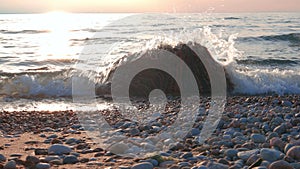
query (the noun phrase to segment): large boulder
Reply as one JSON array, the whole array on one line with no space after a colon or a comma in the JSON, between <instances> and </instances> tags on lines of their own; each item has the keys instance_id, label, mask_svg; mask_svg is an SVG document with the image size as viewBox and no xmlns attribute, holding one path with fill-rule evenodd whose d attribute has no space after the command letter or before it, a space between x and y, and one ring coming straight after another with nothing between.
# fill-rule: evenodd
<instances>
[{"instance_id":1,"label":"large boulder","mask_svg":"<svg viewBox=\"0 0 300 169\"><path fill-rule=\"evenodd\" d=\"M174 54L185 62L185 64L189 67L193 74L197 83L198 88L200 96L207 96L211 95L211 88L210 79L206 67L209 66L213 67L222 66L214 60L206 48L200 45L194 44L201 48L201 52L202 56L199 57L203 58L204 57L210 59L210 64L205 66L202 61L192 49L186 44L179 44L174 47L167 45L162 45L158 46L158 50L159 49L165 50ZM130 84L129 93L131 98L136 97L148 98L150 92L155 89L161 89L168 96L180 96L180 92L178 84L172 76L162 70L154 69L147 69L138 73L132 80ZM97 87L96 94L100 96L109 95L110 93L110 82L117 67L123 62L124 58L128 57L137 56L133 55L131 56L125 56L114 63L108 74L106 77L107 84ZM227 86L227 91L232 91L234 86L225 70L224 69L226 78ZM184 76L184 73L180 70L182 70L182 65L169 65L178 68L178 72L179 76Z\"/></svg>"}]
</instances>

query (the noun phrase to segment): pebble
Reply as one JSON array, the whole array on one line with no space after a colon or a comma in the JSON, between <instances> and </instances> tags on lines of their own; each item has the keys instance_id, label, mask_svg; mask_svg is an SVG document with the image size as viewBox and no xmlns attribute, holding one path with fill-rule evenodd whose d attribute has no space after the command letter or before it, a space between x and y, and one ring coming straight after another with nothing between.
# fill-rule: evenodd
<instances>
[{"instance_id":1,"label":"pebble","mask_svg":"<svg viewBox=\"0 0 300 169\"><path fill-rule=\"evenodd\" d=\"M53 155L57 155L68 154L72 151L70 147L64 145L58 144L53 144L55 145L51 145L48 149L48 154Z\"/></svg>"},{"instance_id":2,"label":"pebble","mask_svg":"<svg viewBox=\"0 0 300 169\"><path fill-rule=\"evenodd\" d=\"M159 165L159 167L165 168L170 166L176 163L173 161L163 161L165 162L161 162Z\"/></svg>"},{"instance_id":3,"label":"pebble","mask_svg":"<svg viewBox=\"0 0 300 169\"><path fill-rule=\"evenodd\" d=\"M262 159L267 161L271 162L275 161L279 159L281 155L281 152L277 150L274 149L264 148L260 150L260 155Z\"/></svg>"},{"instance_id":4,"label":"pebble","mask_svg":"<svg viewBox=\"0 0 300 169\"><path fill-rule=\"evenodd\" d=\"M57 134L53 134L49 136L46 138L49 139L57 138L59 136Z\"/></svg>"},{"instance_id":5,"label":"pebble","mask_svg":"<svg viewBox=\"0 0 300 169\"><path fill-rule=\"evenodd\" d=\"M6 157L2 154L0 154L0 162L2 162L6 161Z\"/></svg>"},{"instance_id":6,"label":"pebble","mask_svg":"<svg viewBox=\"0 0 300 169\"><path fill-rule=\"evenodd\" d=\"M270 164L269 169L293 169L293 168L288 162L281 160L277 161L276 161Z\"/></svg>"},{"instance_id":7,"label":"pebble","mask_svg":"<svg viewBox=\"0 0 300 169\"><path fill-rule=\"evenodd\" d=\"M73 143L77 144L81 141L75 138L70 138L68 139L67 139L65 143L69 145L71 144L75 144Z\"/></svg>"},{"instance_id":8,"label":"pebble","mask_svg":"<svg viewBox=\"0 0 300 169\"><path fill-rule=\"evenodd\" d=\"M27 156L26 158L26 162L30 163L31 164L36 164L40 162L39 158L38 158L34 156Z\"/></svg>"},{"instance_id":9,"label":"pebble","mask_svg":"<svg viewBox=\"0 0 300 169\"><path fill-rule=\"evenodd\" d=\"M35 168L38 169L49 169L51 167L50 164L46 163L40 163L36 164Z\"/></svg>"},{"instance_id":10,"label":"pebble","mask_svg":"<svg viewBox=\"0 0 300 169\"><path fill-rule=\"evenodd\" d=\"M36 156L37 155L48 155L48 150L47 149L37 148L34 150Z\"/></svg>"},{"instance_id":11,"label":"pebble","mask_svg":"<svg viewBox=\"0 0 300 169\"><path fill-rule=\"evenodd\" d=\"M300 146L295 146L291 147L287 152L286 155L299 162L300 162Z\"/></svg>"},{"instance_id":12,"label":"pebble","mask_svg":"<svg viewBox=\"0 0 300 169\"><path fill-rule=\"evenodd\" d=\"M8 161L4 166L4 169L16 169L16 162L14 160L10 160L12 161Z\"/></svg>"},{"instance_id":13,"label":"pebble","mask_svg":"<svg viewBox=\"0 0 300 169\"><path fill-rule=\"evenodd\" d=\"M231 159L237 156L238 151L234 149L229 149L225 151L225 155Z\"/></svg>"},{"instance_id":14,"label":"pebble","mask_svg":"<svg viewBox=\"0 0 300 169\"><path fill-rule=\"evenodd\" d=\"M53 160L60 160L60 157L56 155L57 156L49 156L45 157L45 161L48 162L52 161Z\"/></svg>"},{"instance_id":15,"label":"pebble","mask_svg":"<svg viewBox=\"0 0 300 169\"><path fill-rule=\"evenodd\" d=\"M209 162L206 166L210 169L228 169L229 168L228 165L220 164L222 163L213 162Z\"/></svg>"},{"instance_id":16,"label":"pebble","mask_svg":"<svg viewBox=\"0 0 300 169\"><path fill-rule=\"evenodd\" d=\"M280 135L286 132L286 127L283 123L282 125L278 126L275 128L274 128L273 132L275 132L279 134Z\"/></svg>"},{"instance_id":17,"label":"pebble","mask_svg":"<svg viewBox=\"0 0 300 169\"><path fill-rule=\"evenodd\" d=\"M260 151L256 149L255 150L251 150L247 151L238 152L237 156L241 159L245 161L251 156L251 155L256 154Z\"/></svg>"},{"instance_id":18,"label":"pebble","mask_svg":"<svg viewBox=\"0 0 300 169\"><path fill-rule=\"evenodd\" d=\"M283 150L285 146L285 143L278 137L272 137L274 138L270 139L270 146L273 146L279 148L281 150Z\"/></svg>"},{"instance_id":19,"label":"pebble","mask_svg":"<svg viewBox=\"0 0 300 169\"><path fill-rule=\"evenodd\" d=\"M197 128L192 128L190 132L192 136L196 136L200 134L200 130Z\"/></svg>"},{"instance_id":20,"label":"pebble","mask_svg":"<svg viewBox=\"0 0 300 169\"><path fill-rule=\"evenodd\" d=\"M112 145L109 150L111 151L109 152L112 152L116 154L124 154L126 151L127 149L128 151L129 147L127 144L123 143L117 143L113 145Z\"/></svg>"},{"instance_id":21,"label":"pebble","mask_svg":"<svg viewBox=\"0 0 300 169\"><path fill-rule=\"evenodd\" d=\"M289 149L293 147L294 145L289 143L285 145L284 149L284 153L287 153Z\"/></svg>"},{"instance_id":22,"label":"pebble","mask_svg":"<svg viewBox=\"0 0 300 169\"><path fill-rule=\"evenodd\" d=\"M265 136L260 134L252 134L251 136L251 140L255 143L264 143L266 140Z\"/></svg>"},{"instance_id":23,"label":"pebble","mask_svg":"<svg viewBox=\"0 0 300 169\"><path fill-rule=\"evenodd\" d=\"M181 158L188 159L186 158L193 157L193 154L191 152L187 152L183 154L179 157Z\"/></svg>"},{"instance_id":24,"label":"pebble","mask_svg":"<svg viewBox=\"0 0 300 169\"><path fill-rule=\"evenodd\" d=\"M143 163L138 163L133 165L131 168L132 169L153 169L154 167L152 163L148 162L141 162Z\"/></svg>"},{"instance_id":25,"label":"pebble","mask_svg":"<svg viewBox=\"0 0 300 169\"><path fill-rule=\"evenodd\" d=\"M79 161L76 156L72 155L68 155L63 158L63 163L66 164L74 164L78 162Z\"/></svg>"},{"instance_id":26,"label":"pebble","mask_svg":"<svg viewBox=\"0 0 300 169\"><path fill-rule=\"evenodd\" d=\"M179 162L178 164L179 168L190 166L192 165L188 162Z\"/></svg>"}]
</instances>

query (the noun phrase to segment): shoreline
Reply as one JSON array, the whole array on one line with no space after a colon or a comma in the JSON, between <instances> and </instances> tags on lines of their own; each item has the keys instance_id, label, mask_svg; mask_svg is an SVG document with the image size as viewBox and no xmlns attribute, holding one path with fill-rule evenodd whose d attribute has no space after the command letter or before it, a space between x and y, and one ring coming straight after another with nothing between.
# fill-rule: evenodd
<instances>
[{"instance_id":1,"label":"shoreline","mask_svg":"<svg viewBox=\"0 0 300 169\"><path fill-rule=\"evenodd\" d=\"M17 167L34 166L40 164L54 168L104 168L108 167L117 168L133 168L138 165L143 165L154 168L165 168L169 165L175 168L196 168L201 167L212 168L216 167L223 168L242 168L247 166L254 168L259 166L274 169L274 166L279 165L292 168L300 168L300 133L300 95L273 96L228 96L225 110L218 126L213 135L202 146L194 140L201 130L201 122L202 116L198 118L190 135L186 137L184 141L177 144L173 149L166 152L161 152L159 156L141 159L139 158L132 159L115 155L104 150L92 141L80 125L75 113L72 110L51 112L47 111L40 112L34 111L28 112L24 111L18 112L0 112L0 143L0 153L5 157L5 161L0 159L0 168L13 160L17 163ZM49 147L57 144L61 144L71 148L70 152L60 155L54 155L48 154ZM37 155L39 149L45 153L42 155ZM27 156L35 156L36 162Z\"/></svg>"}]
</instances>

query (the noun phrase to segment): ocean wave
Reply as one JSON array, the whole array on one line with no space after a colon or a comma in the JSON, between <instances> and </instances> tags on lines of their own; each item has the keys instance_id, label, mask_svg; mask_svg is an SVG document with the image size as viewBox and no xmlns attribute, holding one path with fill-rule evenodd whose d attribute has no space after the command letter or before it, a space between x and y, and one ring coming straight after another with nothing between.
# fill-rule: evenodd
<instances>
[{"instance_id":1,"label":"ocean wave","mask_svg":"<svg viewBox=\"0 0 300 169\"><path fill-rule=\"evenodd\" d=\"M48 33L51 31L47 30L21 30L17 31L5 30L0 30L0 33L5 34L35 34L44 33Z\"/></svg>"},{"instance_id":2,"label":"ocean wave","mask_svg":"<svg viewBox=\"0 0 300 169\"><path fill-rule=\"evenodd\" d=\"M249 65L267 66L278 66L282 65L287 66L293 66L297 65L300 61L291 60L287 59L262 59L256 58L258 59L244 59L242 60L236 59L236 61L238 64Z\"/></svg>"},{"instance_id":3,"label":"ocean wave","mask_svg":"<svg viewBox=\"0 0 300 169\"><path fill-rule=\"evenodd\" d=\"M239 38L239 40L246 41L255 41L259 40L270 41L287 41L293 43L298 43L296 44L300 43L300 33L289 33L291 34L274 35L263 36L253 37L243 37Z\"/></svg>"},{"instance_id":4,"label":"ocean wave","mask_svg":"<svg viewBox=\"0 0 300 169\"><path fill-rule=\"evenodd\" d=\"M224 20L238 20L242 18L234 17L225 17Z\"/></svg>"}]
</instances>

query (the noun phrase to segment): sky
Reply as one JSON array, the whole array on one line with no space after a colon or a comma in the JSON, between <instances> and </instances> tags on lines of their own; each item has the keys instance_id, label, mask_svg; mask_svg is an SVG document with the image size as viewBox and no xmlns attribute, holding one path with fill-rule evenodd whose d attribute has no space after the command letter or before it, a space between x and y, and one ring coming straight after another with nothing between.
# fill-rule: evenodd
<instances>
[{"instance_id":1,"label":"sky","mask_svg":"<svg viewBox=\"0 0 300 169\"><path fill-rule=\"evenodd\" d=\"M151 12L170 12L168 13L177 12L208 12L206 11L215 12L300 12L300 0L0 0L0 13L41 13L53 11L80 12Z\"/></svg>"}]
</instances>

